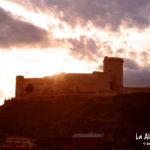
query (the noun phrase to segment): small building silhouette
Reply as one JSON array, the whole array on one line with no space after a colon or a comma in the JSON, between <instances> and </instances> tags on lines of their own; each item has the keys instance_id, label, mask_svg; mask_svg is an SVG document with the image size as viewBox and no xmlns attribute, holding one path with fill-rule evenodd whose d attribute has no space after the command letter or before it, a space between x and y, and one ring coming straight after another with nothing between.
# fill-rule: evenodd
<instances>
[{"instance_id":1,"label":"small building silhouette","mask_svg":"<svg viewBox=\"0 0 150 150\"><path fill-rule=\"evenodd\" d=\"M83 134L75 134L72 136L71 143L71 148L74 149L79 149L83 150L86 149L84 150L90 149L88 150L102 149L104 144L104 134L96 133L91 133L93 132L85 134L81 133Z\"/></svg>"}]
</instances>

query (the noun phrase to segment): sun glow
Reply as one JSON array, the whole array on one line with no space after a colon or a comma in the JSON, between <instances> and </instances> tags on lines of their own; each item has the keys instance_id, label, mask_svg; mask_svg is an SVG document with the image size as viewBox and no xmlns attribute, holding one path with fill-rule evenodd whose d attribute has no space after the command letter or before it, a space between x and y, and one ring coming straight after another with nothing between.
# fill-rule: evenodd
<instances>
[{"instance_id":1,"label":"sun glow","mask_svg":"<svg viewBox=\"0 0 150 150\"><path fill-rule=\"evenodd\" d=\"M3 73L0 74L0 88L2 92L3 90L3 98L2 96L0 102L2 102L4 98L8 99L10 97L14 97L15 95L15 81L16 75L22 75L26 77L41 77L48 76L62 72L67 72L65 73L74 72L92 72L97 66L98 65L94 62L91 64L84 60L78 60L74 58L75 57L69 55L67 50L59 49L60 48L56 48L54 49L50 49L42 51L40 50L18 50L14 49L10 51L0 51L0 64L6 64L0 66L0 69Z\"/></svg>"},{"instance_id":2,"label":"sun glow","mask_svg":"<svg viewBox=\"0 0 150 150\"><path fill-rule=\"evenodd\" d=\"M0 97L0 106L4 104L4 98L2 97Z\"/></svg>"}]
</instances>

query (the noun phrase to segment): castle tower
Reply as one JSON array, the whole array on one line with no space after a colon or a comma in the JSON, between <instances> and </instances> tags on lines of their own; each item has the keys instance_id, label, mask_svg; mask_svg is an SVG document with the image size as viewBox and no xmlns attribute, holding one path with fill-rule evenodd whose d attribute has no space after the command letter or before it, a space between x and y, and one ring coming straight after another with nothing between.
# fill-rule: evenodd
<instances>
[{"instance_id":1,"label":"castle tower","mask_svg":"<svg viewBox=\"0 0 150 150\"><path fill-rule=\"evenodd\" d=\"M110 89L113 89L119 91L123 88L123 62L124 62L122 58L118 58L105 56L104 61L104 73L106 73L106 75L109 74L113 75L112 76L112 82L110 84Z\"/></svg>"},{"instance_id":2,"label":"castle tower","mask_svg":"<svg viewBox=\"0 0 150 150\"><path fill-rule=\"evenodd\" d=\"M23 84L24 76L16 76L16 84L15 97L19 97L22 96L23 86Z\"/></svg>"}]
</instances>

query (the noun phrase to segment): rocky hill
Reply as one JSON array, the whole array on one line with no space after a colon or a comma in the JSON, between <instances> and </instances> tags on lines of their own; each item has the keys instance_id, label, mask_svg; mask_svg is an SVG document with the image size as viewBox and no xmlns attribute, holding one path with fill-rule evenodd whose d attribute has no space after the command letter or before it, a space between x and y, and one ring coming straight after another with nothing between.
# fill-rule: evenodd
<instances>
[{"instance_id":1,"label":"rocky hill","mask_svg":"<svg viewBox=\"0 0 150 150\"><path fill-rule=\"evenodd\" d=\"M93 131L94 132L109 133L115 134L124 133L124 135L137 132L142 129L147 130L150 126L150 94L142 93L137 94L123 95L112 97L107 98L103 98L96 96L78 96L80 95L49 97L44 100L44 97L35 99L33 100L29 99L19 100L20 99L14 100L6 101L4 105L0 107L0 134L7 136L18 136L39 137L70 136L74 133L85 133Z\"/></svg>"}]
</instances>

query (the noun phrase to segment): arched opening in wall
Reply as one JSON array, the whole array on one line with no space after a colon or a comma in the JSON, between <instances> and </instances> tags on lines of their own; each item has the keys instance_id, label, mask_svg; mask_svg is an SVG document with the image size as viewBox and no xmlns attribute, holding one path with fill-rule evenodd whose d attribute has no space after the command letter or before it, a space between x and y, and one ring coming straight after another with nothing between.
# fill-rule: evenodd
<instances>
[{"instance_id":1,"label":"arched opening in wall","mask_svg":"<svg viewBox=\"0 0 150 150\"><path fill-rule=\"evenodd\" d=\"M25 89L26 92L31 93L34 91L34 86L33 88L32 84L28 84Z\"/></svg>"},{"instance_id":2,"label":"arched opening in wall","mask_svg":"<svg viewBox=\"0 0 150 150\"><path fill-rule=\"evenodd\" d=\"M112 82L110 82L110 89L112 90L113 89Z\"/></svg>"}]
</instances>

